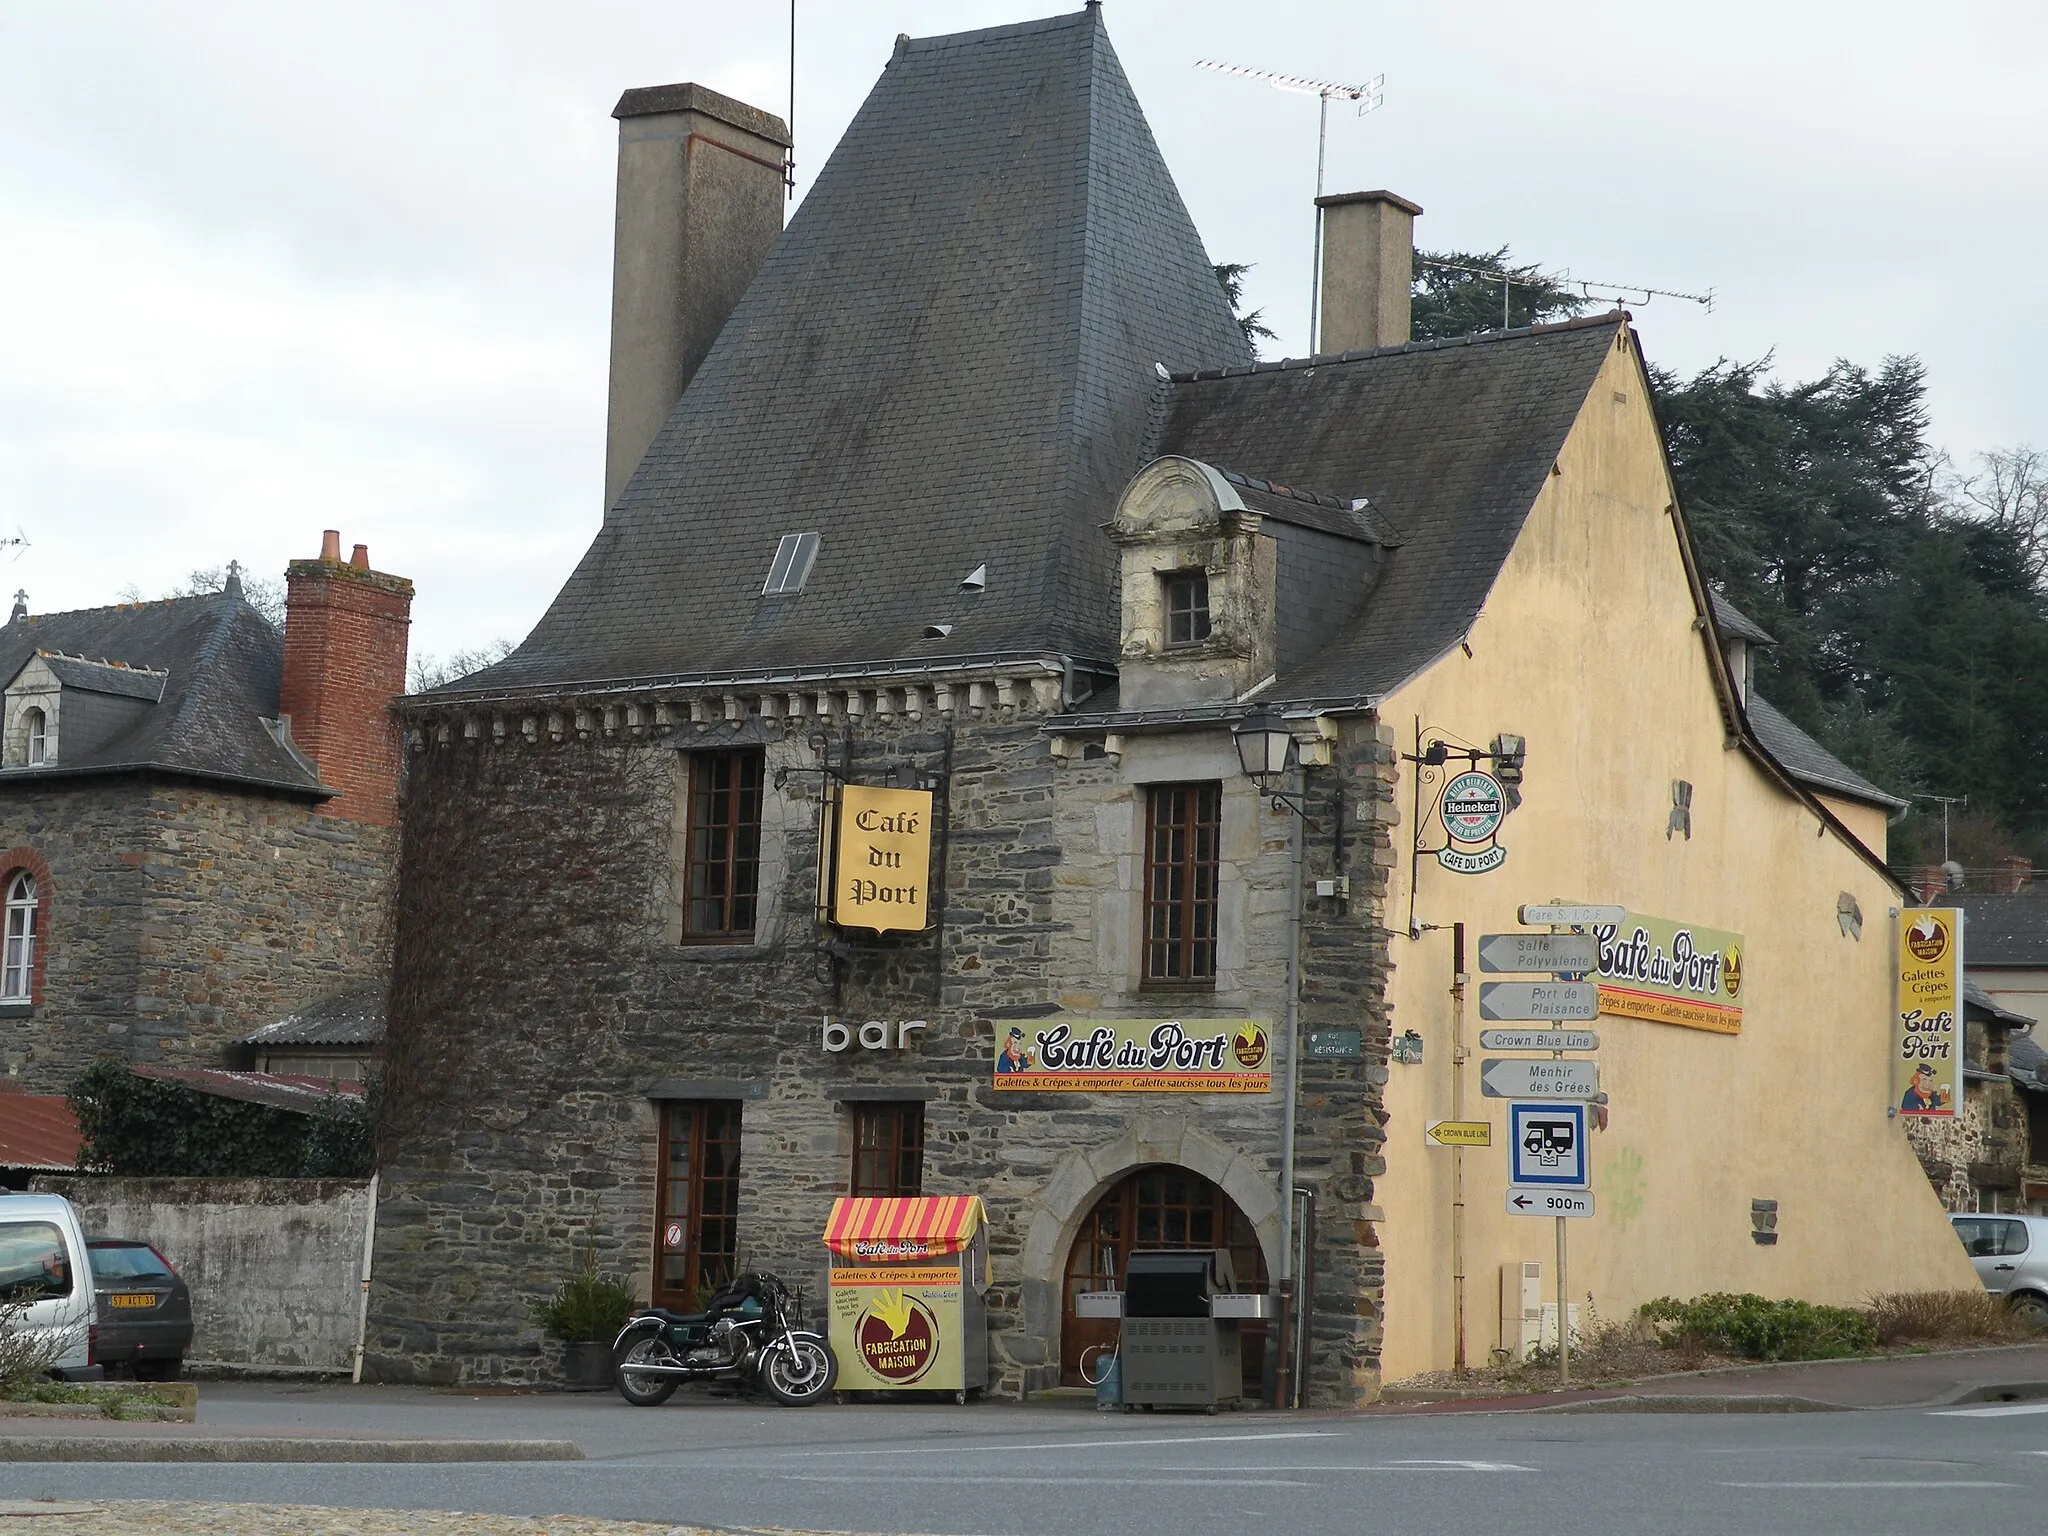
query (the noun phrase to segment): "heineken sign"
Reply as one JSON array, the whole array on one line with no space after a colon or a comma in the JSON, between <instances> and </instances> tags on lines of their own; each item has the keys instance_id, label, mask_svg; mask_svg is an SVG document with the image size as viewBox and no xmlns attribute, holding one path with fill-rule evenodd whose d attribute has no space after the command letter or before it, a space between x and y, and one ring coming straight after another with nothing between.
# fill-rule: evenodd
<instances>
[{"instance_id":1,"label":"heineken sign","mask_svg":"<svg viewBox=\"0 0 2048 1536\"><path fill-rule=\"evenodd\" d=\"M1459 874L1481 874L1502 866L1508 852L1495 841L1508 805L1501 783L1490 773L1474 768L1454 774L1445 785L1439 807L1448 842L1434 852L1439 863L1446 869Z\"/></svg>"}]
</instances>

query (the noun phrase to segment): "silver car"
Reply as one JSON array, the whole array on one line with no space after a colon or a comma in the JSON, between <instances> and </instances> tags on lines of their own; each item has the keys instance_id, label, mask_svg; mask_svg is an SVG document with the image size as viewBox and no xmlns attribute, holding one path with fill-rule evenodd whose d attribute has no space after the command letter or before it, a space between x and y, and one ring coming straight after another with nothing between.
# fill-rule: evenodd
<instances>
[{"instance_id":1,"label":"silver car","mask_svg":"<svg viewBox=\"0 0 2048 1536\"><path fill-rule=\"evenodd\" d=\"M2036 1326L2048 1328L2048 1216L1954 1214L1950 1219L1985 1289L2004 1297L2013 1311Z\"/></svg>"}]
</instances>

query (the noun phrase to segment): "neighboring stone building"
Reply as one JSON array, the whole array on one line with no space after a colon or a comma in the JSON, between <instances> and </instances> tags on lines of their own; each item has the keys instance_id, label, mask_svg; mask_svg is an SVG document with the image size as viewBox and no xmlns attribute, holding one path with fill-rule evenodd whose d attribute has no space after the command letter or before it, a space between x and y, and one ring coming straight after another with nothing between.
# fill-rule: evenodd
<instances>
[{"instance_id":1,"label":"neighboring stone building","mask_svg":"<svg viewBox=\"0 0 2048 1536\"><path fill-rule=\"evenodd\" d=\"M411 583L370 570L363 546L345 563L331 531L320 559L291 563L285 634L248 604L235 575L215 594L35 616L20 601L0 636L0 676L7 678L0 780L0 879L6 906L6 957L0 980L0 1053L8 1076L27 1089L59 1093L82 1067L102 1053L176 1067L220 1066L250 1031L345 985L381 978L386 969L386 909L396 841L397 734L388 705L403 688Z\"/></svg>"},{"instance_id":2,"label":"neighboring stone building","mask_svg":"<svg viewBox=\"0 0 2048 1536\"><path fill-rule=\"evenodd\" d=\"M685 1307L742 1262L818 1286L828 1208L838 1194L977 1193L990 1212L992 1382L1006 1394L1077 1378L1080 1350L1103 1336L1073 1297L1115 1281L1134 1248L1229 1246L1244 1286L1306 1285L1310 1402L1356 1404L1391 1376L1482 1358L1504 1338L1492 1307L1502 1266L1548 1259L1552 1230L1508 1212L1505 1146L1464 1153L1425 1142L1429 1119L1505 1119L1478 1085L1470 947L1535 901L1623 905L1628 923L1605 931L1593 1218L1575 1224L1571 1297L1613 1317L1655 1294L1741 1289L1827 1300L1974 1282L1928 1183L1886 1112L1892 1009L1881 832L1857 831L1764 741L1677 510L1638 342L1624 314L1435 343L1407 342L1412 204L1385 192L1326 198L1324 356L1254 365L1093 7L1043 22L899 43L878 84L679 394L653 414L614 378L612 422L666 417L578 568L524 646L495 668L404 704L408 760L367 1370L386 1379L537 1381L554 1365L528 1314L585 1243L659 1302ZM735 176L772 177L781 125L695 86L621 101L621 198L642 194L635 156L691 134L683 105L759 142L696 144ZM843 830L837 868L820 857L834 802L862 835L931 836L930 865ZM616 287L670 316L700 309L643 288L650 254L623 239ZM924 911L902 932L860 921L864 902ZM620 207L621 236L662 223ZM686 206L684 223L757 203Z\"/></svg>"}]
</instances>

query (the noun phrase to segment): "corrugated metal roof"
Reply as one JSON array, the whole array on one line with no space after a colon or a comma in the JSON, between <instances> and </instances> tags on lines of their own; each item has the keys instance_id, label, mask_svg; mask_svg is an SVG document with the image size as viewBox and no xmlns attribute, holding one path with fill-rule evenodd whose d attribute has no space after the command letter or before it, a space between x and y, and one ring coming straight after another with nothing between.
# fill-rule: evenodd
<instances>
[{"instance_id":1,"label":"corrugated metal roof","mask_svg":"<svg viewBox=\"0 0 2048 1536\"><path fill-rule=\"evenodd\" d=\"M27 1095L0 1087L0 1167L46 1171L75 1171L81 1140L76 1116L67 1099L60 1095Z\"/></svg>"},{"instance_id":2,"label":"corrugated metal roof","mask_svg":"<svg viewBox=\"0 0 2048 1536\"><path fill-rule=\"evenodd\" d=\"M314 1077L211 1069L176 1068L138 1064L131 1068L137 1075L154 1080L173 1082L205 1094L287 1110L311 1113L336 1096L361 1097L365 1088L361 1082Z\"/></svg>"},{"instance_id":3,"label":"corrugated metal roof","mask_svg":"<svg viewBox=\"0 0 2048 1536\"><path fill-rule=\"evenodd\" d=\"M294 1045L371 1046L383 1041L385 1030L386 987L379 981L330 993L245 1037L244 1044L263 1046Z\"/></svg>"}]
</instances>

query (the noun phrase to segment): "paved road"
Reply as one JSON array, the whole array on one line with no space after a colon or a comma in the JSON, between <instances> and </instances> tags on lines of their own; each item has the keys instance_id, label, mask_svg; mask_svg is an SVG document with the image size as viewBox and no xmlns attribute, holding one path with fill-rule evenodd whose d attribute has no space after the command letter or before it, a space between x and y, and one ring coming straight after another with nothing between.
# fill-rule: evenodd
<instances>
[{"instance_id":1,"label":"paved road","mask_svg":"<svg viewBox=\"0 0 2048 1536\"><path fill-rule=\"evenodd\" d=\"M995 1405L774 1410L741 1403L676 1403L637 1411L612 1398L464 1397L400 1389L314 1390L238 1386L207 1389L201 1420L226 1426L576 1438L595 1459L581 1463L474 1466L178 1466L26 1464L0 1467L0 1496L196 1498L688 1521L742 1530L762 1527L958 1536L1185 1536L1206 1531L1483 1533L1568 1532L1573 1536L1715 1536L1728 1532L2001 1535L2037 1529L2048 1502L2048 1404L1830 1414L1559 1416L1522 1414L1368 1418L1242 1414L1213 1419Z\"/></svg>"}]
</instances>

